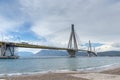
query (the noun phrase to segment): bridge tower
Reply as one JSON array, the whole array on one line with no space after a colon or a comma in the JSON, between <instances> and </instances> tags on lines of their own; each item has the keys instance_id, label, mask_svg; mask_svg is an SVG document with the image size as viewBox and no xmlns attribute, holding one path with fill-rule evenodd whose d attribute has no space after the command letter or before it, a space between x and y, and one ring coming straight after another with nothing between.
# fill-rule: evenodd
<instances>
[{"instance_id":1,"label":"bridge tower","mask_svg":"<svg viewBox=\"0 0 120 80\"><path fill-rule=\"evenodd\" d=\"M92 50L91 41L89 39L88 46L88 56L91 57L92 55L91 54Z\"/></svg>"},{"instance_id":2,"label":"bridge tower","mask_svg":"<svg viewBox=\"0 0 120 80\"><path fill-rule=\"evenodd\" d=\"M74 24L72 24L71 27L71 31L70 38L68 44L68 49L69 49L71 50L67 50L70 56L71 57L75 57L76 52L78 51L78 47L76 37L74 28Z\"/></svg>"},{"instance_id":3,"label":"bridge tower","mask_svg":"<svg viewBox=\"0 0 120 80\"><path fill-rule=\"evenodd\" d=\"M94 51L92 50L91 41L89 40L88 46L89 44L88 49L88 56L90 57L94 55L95 56L97 56L96 52L95 54L95 49Z\"/></svg>"}]
</instances>

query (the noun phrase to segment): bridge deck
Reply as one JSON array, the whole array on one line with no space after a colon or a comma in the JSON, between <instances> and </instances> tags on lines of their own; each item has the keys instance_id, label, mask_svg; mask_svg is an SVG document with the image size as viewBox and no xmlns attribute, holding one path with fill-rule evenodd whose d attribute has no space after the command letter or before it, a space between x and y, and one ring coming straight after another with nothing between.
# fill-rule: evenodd
<instances>
[{"instance_id":1,"label":"bridge deck","mask_svg":"<svg viewBox=\"0 0 120 80\"><path fill-rule=\"evenodd\" d=\"M7 42L0 42L0 46L3 44L8 44L6 43L11 44L12 44L16 47L29 48L43 49L48 49L61 50L75 50L73 49L66 48L56 47L51 46L37 45L25 43L21 43ZM86 50L78 49L77 51L88 51Z\"/></svg>"},{"instance_id":2,"label":"bridge deck","mask_svg":"<svg viewBox=\"0 0 120 80\"><path fill-rule=\"evenodd\" d=\"M43 49L47 49L60 50L71 50L75 51L75 50L76 49L63 48L59 47L47 46L41 45L37 45L25 43L21 43L9 42L0 42L0 46L2 46L2 44L10 44L15 46L16 47L29 48ZM86 50L80 49L79 49L77 50L76 51L79 51L88 52L88 54L91 53L96 56L98 55L94 52Z\"/></svg>"}]
</instances>

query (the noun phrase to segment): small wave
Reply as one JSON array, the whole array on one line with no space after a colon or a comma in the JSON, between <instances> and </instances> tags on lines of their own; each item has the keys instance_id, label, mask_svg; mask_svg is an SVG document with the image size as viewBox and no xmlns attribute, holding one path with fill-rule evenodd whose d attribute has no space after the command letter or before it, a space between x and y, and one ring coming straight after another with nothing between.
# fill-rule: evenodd
<instances>
[{"instance_id":1,"label":"small wave","mask_svg":"<svg viewBox=\"0 0 120 80\"><path fill-rule=\"evenodd\" d=\"M20 73L7 73L3 74L0 74L0 77L12 76L15 75L13 76L23 75Z\"/></svg>"},{"instance_id":2,"label":"small wave","mask_svg":"<svg viewBox=\"0 0 120 80\"><path fill-rule=\"evenodd\" d=\"M120 64L116 63L113 64L105 65L104 66L94 67L82 69L78 69L78 71L87 72L98 72L106 70L113 69L120 67Z\"/></svg>"},{"instance_id":3,"label":"small wave","mask_svg":"<svg viewBox=\"0 0 120 80\"><path fill-rule=\"evenodd\" d=\"M13 76L21 76L24 75L22 76L27 75L29 76L30 75L34 75L38 74L42 75L42 74L55 73L68 73L75 72L77 71L73 71L66 69L62 70L51 70L47 71L35 72L30 72L18 73L12 73L4 74L0 74L0 77L4 77Z\"/></svg>"},{"instance_id":4,"label":"small wave","mask_svg":"<svg viewBox=\"0 0 120 80\"><path fill-rule=\"evenodd\" d=\"M46 71L36 72L30 72L18 73L10 73L0 74L0 77L13 76L17 76L26 75L30 75L41 74L54 73L62 73L73 72L69 70L48 70L50 71Z\"/></svg>"}]
</instances>

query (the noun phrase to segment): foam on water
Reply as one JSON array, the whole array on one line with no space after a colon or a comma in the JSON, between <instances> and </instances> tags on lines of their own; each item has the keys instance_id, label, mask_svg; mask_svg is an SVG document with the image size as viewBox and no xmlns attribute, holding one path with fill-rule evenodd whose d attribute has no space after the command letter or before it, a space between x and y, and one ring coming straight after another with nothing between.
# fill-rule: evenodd
<instances>
[{"instance_id":1,"label":"foam on water","mask_svg":"<svg viewBox=\"0 0 120 80\"><path fill-rule=\"evenodd\" d=\"M28 75L30 75L41 74L54 73L65 73L72 72L74 71L66 70L56 70L52 71L54 70L48 70L50 71L46 71L36 72L31 72L19 73L12 73L4 74L0 74L0 77L13 76Z\"/></svg>"},{"instance_id":2,"label":"foam on water","mask_svg":"<svg viewBox=\"0 0 120 80\"><path fill-rule=\"evenodd\" d=\"M113 64L105 65L97 67L94 67L82 69L78 69L78 71L91 72L100 72L106 70L118 68L120 67L120 64L116 63Z\"/></svg>"}]
</instances>

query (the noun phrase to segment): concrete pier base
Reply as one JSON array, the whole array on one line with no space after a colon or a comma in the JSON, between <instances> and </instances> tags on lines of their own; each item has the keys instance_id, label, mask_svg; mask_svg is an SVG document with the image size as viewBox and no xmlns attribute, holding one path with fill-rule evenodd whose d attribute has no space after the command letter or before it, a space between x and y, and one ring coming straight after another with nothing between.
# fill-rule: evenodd
<instances>
[{"instance_id":1,"label":"concrete pier base","mask_svg":"<svg viewBox=\"0 0 120 80\"><path fill-rule=\"evenodd\" d=\"M13 43L2 43L0 47L1 48L0 51L0 59L18 59L20 57L15 54L16 48Z\"/></svg>"},{"instance_id":2,"label":"concrete pier base","mask_svg":"<svg viewBox=\"0 0 120 80\"><path fill-rule=\"evenodd\" d=\"M70 57L75 57L76 55L76 51L74 50L67 50L68 54L69 52Z\"/></svg>"}]
</instances>

